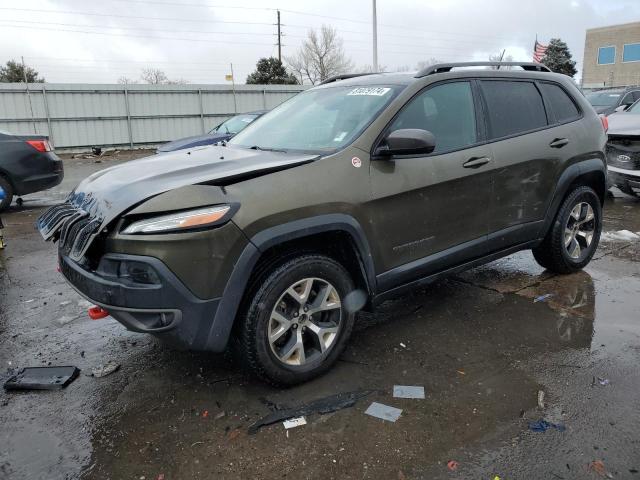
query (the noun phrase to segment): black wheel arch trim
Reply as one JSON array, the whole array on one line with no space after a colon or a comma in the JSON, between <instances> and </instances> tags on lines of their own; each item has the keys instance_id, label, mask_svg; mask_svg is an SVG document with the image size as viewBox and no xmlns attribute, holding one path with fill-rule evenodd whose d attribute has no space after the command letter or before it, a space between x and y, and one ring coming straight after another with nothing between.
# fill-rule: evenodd
<instances>
[{"instance_id":1,"label":"black wheel arch trim","mask_svg":"<svg viewBox=\"0 0 640 480\"><path fill-rule=\"evenodd\" d=\"M376 291L376 280L372 254L365 234L359 222L349 214L325 214L290 222L263 230L252 237L235 264L234 268L225 288L213 321L206 344L207 350L216 351L221 351L225 348L232 331L233 325L250 277L261 255L270 248L291 240L299 239L321 233L334 232L346 232L352 240L359 256L359 263L370 295L374 295Z\"/></svg>"},{"instance_id":2,"label":"black wheel arch trim","mask_svg":"<svg viewBox=\"0 0 640 480\"><path fill-rule=\"evenodd\" d=\"M563 171L556 182L556 187L553 198L548 207L539 234L541 238L545 236L554 221L559 208L568 193L571 186L577 178L586 174L593 173L602 173L603 177L603 192L606 192L607 173L604 155L602 152L597 152L595 156L591 155L590 157L572 164Z\"/></svg>"}]
</instances>

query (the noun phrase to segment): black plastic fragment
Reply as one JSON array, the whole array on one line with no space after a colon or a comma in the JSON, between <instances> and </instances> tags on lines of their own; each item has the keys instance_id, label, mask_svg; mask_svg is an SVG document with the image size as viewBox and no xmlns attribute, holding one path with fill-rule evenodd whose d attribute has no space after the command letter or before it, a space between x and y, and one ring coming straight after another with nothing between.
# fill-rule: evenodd
<instances>
[{"instance_id":1,"label":"black plastic fragment","mask_svg":"<svg viewBox=\"0 0 640 480\"><path fill-rule=\"evenodd\" d=\"M58 366L56 367L29 367L21 369L18 374L11 377L4 383L5 390L55 390L64 388L77 378L80 371L77 367L71 366Z\"/></svg>"},{"instance_id":2,"label":"black plastic fragment","mask_svg":"<svg viewBox=\"0 0 640 480\"><path fill-rule=\"evenodd\" d=\"M367 391L346 392L333 395L315 400L307 404L296 407L286 409L276 410L249 426L248 433L255 434L261 427L273 424L290 418L308 415L316 413L321 414L329 413L354 406L358 400L374 392L373 390L365 390Z\"/></svg>"}]
</instances>

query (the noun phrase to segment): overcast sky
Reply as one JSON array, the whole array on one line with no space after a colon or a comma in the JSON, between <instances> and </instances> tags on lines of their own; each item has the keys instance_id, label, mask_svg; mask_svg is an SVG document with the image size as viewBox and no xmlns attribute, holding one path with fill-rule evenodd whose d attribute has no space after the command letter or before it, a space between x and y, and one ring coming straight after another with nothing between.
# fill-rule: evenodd
<instances>
[{"instance_id":1,"label":"overcast sky","mask_svg":"<svg viewBox=\"0 0 640 480\"><path fill-rule=\"evenodd\" d=\"M50 82L114 83L120 77L138 78L142 68L151 67L163 69L171 79L183 78L191 83L223 83L233 61L236 81L242 84L260 57L276 55L276 7L281 10L284 56L293 54L302 42L307 31L326 23L336 28L343 41L347 53L358 67L372 63L371 27L371 0L237 0L0 0L0 63L22 56ZM640 21L640 0L378 0L379 63L389 71L407 67L413 70L419 61L434 58L444 61L484 60L503 49L516 60L530 60L535 36L543 43L558 36L567 42L581 69L586 28Z\"/></svg>"}]
</instances>

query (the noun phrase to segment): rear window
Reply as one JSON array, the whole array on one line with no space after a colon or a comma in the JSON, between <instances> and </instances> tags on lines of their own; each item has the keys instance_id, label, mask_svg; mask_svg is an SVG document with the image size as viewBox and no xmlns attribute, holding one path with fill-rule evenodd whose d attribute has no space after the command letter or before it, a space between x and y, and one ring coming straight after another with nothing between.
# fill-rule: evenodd
<instances>
[{"instance_id":1,"label":"rear window","mask_svg":"<svg viewBox=\"0 0 640 480\"><path fill-rule=\"evenodd\" d=\"M518 81L503 81L485 80L481 83L488 110L489 127L491 138L500 138L519 134L547 126L547 120L542 97L534 84L530 82Z\"/></svg>"},{"instance_id":2,"label":"rear window","mask_svg":"<svg viewBox=\"0 0 640 480\"><path fill-rule=\"evenodd\" d=\"M575 104L566 92L562 88L557 85L546 83L540 83L540 88L547 101L550 105L556 121L558 123L562 123L576 119L581 115Z\"/></svg>"}]
</instances>

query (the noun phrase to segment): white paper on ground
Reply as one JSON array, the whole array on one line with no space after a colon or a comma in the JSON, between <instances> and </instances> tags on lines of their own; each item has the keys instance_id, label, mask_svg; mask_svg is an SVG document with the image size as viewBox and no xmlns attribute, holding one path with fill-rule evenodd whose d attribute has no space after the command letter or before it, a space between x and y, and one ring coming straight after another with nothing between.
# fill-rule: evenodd
<instances>
[{"instance_id":1,"label":"white paper on ground","mask_svg":"<svg viewBox=\"0 0 640 480\"><path fill-rule=\"evenodd\" d=\"M394 422L401 416L402 410L394 407L389 406L375 402L373 402L368 408L365 412L365 414L387 421Z\"/></svg>"},{"instance_id":2,"label":"white paper on ground","mask_svg":"<svg viewBox=\"0 0 640 480\"><path fill-rule=\"evenodd\" d=\"M284 421L283 426L287 429L298 427L307 424L305 417L295 417L297 418L292 418Z\"/></svg>"},{"instance_id":3,"label":"white paper on ground","mask_svg":"<svg viewBox=\"0 0 640 480\"><path fill-rule=\"evenodd\" d=\"M420 399L424 399L425 395L424 386L412 386L394 385L393 390L393 397L397 398Z\"/></svg>"}]
</instances>

